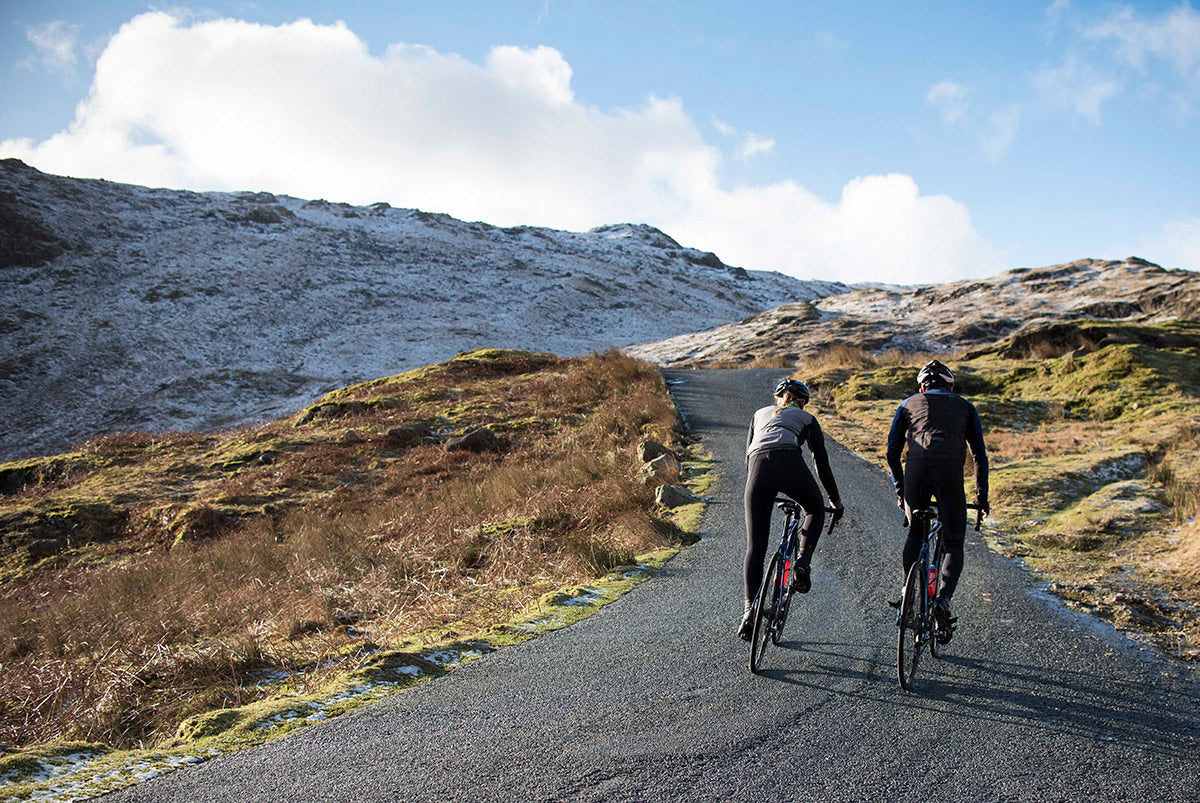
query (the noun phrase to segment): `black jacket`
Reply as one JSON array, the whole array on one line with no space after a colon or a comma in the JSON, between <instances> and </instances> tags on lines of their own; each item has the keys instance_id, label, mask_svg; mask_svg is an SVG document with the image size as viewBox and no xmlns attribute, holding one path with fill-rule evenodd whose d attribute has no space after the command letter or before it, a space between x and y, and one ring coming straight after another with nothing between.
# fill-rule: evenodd
<instances>
[{"instance_id":1,"label":"black jacket","mask_svg":"<svg viewBox=\"0 0 1200 803\"><path fill-rule=\"evenodd\" d=\"M900 404L894 417L888 438L886 459L898 494L902 494L904 469L901 458L904 447L908 446L907 463L939 463L956 466L961 470L969 447L974 459L977 500L984 505L988 499L988 460L983 439L981 420L974 406L967 400L949 390L934 389L908 397Z\"/></svg>"}]
</instances>

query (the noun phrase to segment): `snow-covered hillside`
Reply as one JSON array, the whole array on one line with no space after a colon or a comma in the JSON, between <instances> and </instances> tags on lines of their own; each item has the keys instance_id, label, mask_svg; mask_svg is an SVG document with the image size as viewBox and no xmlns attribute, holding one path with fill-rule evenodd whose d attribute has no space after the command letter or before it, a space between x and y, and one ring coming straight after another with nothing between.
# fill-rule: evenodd
<instances>
[{"instance_id":1,"label":"snow-covered hillside","mask_svg":"<svg viewBox=\"0 0 1200 803\"><path fill-rule=\"evenodd\" d=\"M998 341L1025 327L1053 321L1088 318L1150 323L1173 319L1195 320L1200 312L1200 273L1166 269L1132 256L1124 261L1084 260L1043 268L1009 270L988 279L912 287L856 288L814 301L787 304L734 323L629 348L628 353L666 365L736 364L764 358L795 359L799 356L818 353L835 344L848 344L869 351L943 352Z\"/></svg>"},{"instance_id":2,"label":"snow-covered hillside","mask_svg":"<svg viewBox=\"0 0 1200 803\"><path fill-rule=\"evenodd\" d=\"M505 229L382 204L360 207L257 193L192 193L46 175L15 160L1 160L0 165L0 415L0 459L57 449L102 432L129 429L207 428L287 412L337 386L448 358L458 351L484 346L528 348L567 355L655 340L716 326L789 302L815 299L846 290L844 286L725 266L715 255L683 247L662 232L646 225L614 225L579 234L524 226Z\"/></svg>"}]
</instances>

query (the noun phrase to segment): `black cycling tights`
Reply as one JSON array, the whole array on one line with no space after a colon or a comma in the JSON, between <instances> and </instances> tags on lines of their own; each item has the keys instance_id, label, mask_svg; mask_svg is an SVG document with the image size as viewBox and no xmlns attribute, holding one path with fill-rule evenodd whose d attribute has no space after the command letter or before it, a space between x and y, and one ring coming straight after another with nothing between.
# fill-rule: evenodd
<instances>
[{"instance_id":1,"label":"black cycling tights","mask_svg":"<svg viewBox=\"0 0 1200 803\"><path fill-rule=\"evenodd\" d=\"M963 566L964 553L963 548L966 526L966 503L963 486L962 467L951 463L910 463L906 468L904 479L906 504L912 509L926 507L934 499L943 528L943 555L940 568L941 586L939 596L948 601L955 591ZM919 555L923 541L923 534L919 526L912 522L903 552L904 577Z\"/></svg>"},{"instance_id":2,"label":"black cycling tights","mask_svg":"<svg viewBox=\"0 0 1200 803\"><path fill-rule=\"evenodd\" d=\"M951 599L956 588L964 563L964 545L963 541L953 542L943 539L943 551L940 569L941 585L939 596L947 601ZM921 535L912 536L911 532L905 543L903 554L904 573L906 578L911 565L918 559L924 540Z\"/></svg>"},{"instance_id":3,"label":"black cycling tights","mask_svg":"<svg viewBox=\"0 0 1200 803\"><path fill-rule=\"evenodd\" d=\"M824 520L824 501L819 488L799 449L780 449L755 454L750 457L744 500L747 534L747 550L744 566L744 583L745 599L750 600L757 594L762 578L765 558L770 540L770 524L773 505L778 494L783 493L799 503L807 514L801 524L801 548L797 563L801 566L808 566L820 535Z\"/></svg>"}]
</instances>

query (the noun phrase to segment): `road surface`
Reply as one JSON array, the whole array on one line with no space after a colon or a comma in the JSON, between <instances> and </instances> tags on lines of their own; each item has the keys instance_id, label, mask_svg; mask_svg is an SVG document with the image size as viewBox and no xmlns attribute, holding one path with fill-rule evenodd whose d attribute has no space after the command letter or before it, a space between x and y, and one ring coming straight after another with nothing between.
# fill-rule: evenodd
<instances>
[{"instance_id":1,"label":"road surface","mask_svg":"<svg viewBox=\"0 0 1200 803\"><path fill-rule=\"evenodd\" d=\"M752 410L768 402L777 371L684 371L667 373L682 411L715 457L718 474L700 540L631 593L580 624L495 653L392 698L265 745L218 758L109 795L111 801L622 801L1172 801L1200 801L1200 684L1123 637L1058 603L1021 569L969 537L964 576L955 600L960 628L941 661L923 660L913 694L900 691L895 680L895 616L884 600L897 593L903 532L888 480L879 470L834 444L830 455L849 515L816 551L812 592L794 604L782 648L769 653L766 675L754 677L747 670L748 647L733 635L742 608L744 438Z\"/></svg>"}]
</instances>

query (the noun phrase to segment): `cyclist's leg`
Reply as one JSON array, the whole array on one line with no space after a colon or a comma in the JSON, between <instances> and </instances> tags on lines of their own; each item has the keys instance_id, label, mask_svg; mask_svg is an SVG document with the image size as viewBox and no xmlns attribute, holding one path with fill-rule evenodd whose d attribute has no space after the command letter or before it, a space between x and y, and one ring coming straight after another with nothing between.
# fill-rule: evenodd
<instances>
[{"instance_id":1,"label":"cyclist's leg","mask_svg":"<svg viewBox=\"0 0 1200 803\"><path fill-rule=\"evenodd\" d=\"M824 500L819 487L799 450L783 452L788 456L780 465L783 470L780 477L781 490L803 507L806 516L800 522L800 546L797 562L800 567L809 566L824 524Z\"/></svg>"},{"instance_id":2,"label":"cyclist's leg","mask_svg":"<svg viewBox=\"0 0 1200 803\"><path fill-rule=\"evenodd\" d=\"M938 502L939 519L943 522L943 554L940 568L941 580L939 598L948 602L953 595L962 572L964 560L964 545L967 515L961 467L952 466L939 466L935 481L935 492Z\"/></svg>"},{"instance_id":3,"label":"cyclist's leg","mask_svg":"<svg viewBox=\"0 0 1200 803\"><path fill-rule=\"evenodd\" d=\"M746 528L747 532L747 549L744 564L744 589L746 602L755 599L762 577L764 559L768 548L771 513L776 493L775 486L771 476L769 453L761 453L751 457L744 499Z\"/></svg>"},{"instance_id":4,"label":"cyclist's leg","mask_svg":"<svg viewBox=\"0 0 1200 803\"><path fill-rule=\"evenodd\" d=\"M933 488L929 481L929 465L911 462L905 466L904 485L904 498L910 512L928 506L932 498ZM902 580L907 577L910 568L917 561L924 543L924 530L910 514L910 525L902 556Z\"/></svg>"}]
</instances>

